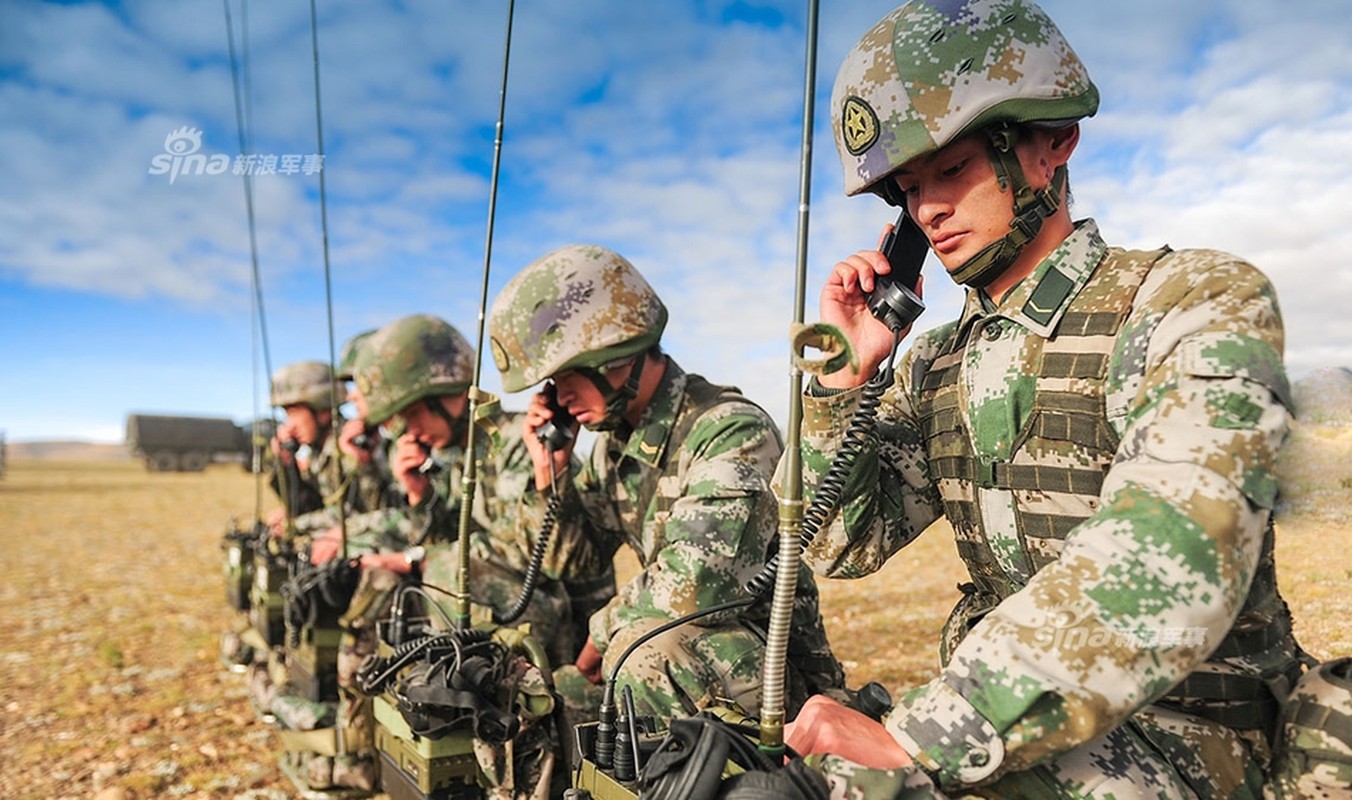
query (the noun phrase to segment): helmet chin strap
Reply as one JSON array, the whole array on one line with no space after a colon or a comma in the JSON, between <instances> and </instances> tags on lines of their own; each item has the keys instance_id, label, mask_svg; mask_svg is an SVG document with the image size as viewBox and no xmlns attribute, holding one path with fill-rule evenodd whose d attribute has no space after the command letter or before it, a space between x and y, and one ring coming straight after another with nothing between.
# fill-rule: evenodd
<instances>
[{"instance_id":1,"label":"helmet chin strap","mask_svg":"<svg viewBox=\"0 0 1352 800\"><path fill-rule=\"evenodd\" d=\"M450 435L450 444L454 445L464 441L468 425L467 416L455 417L446 409L442 401L442 396L432 396L424 399L426 407L448 424Z\"/></svg>"},{"instance_id":2,"label":"helmet chin strap","mask_svg":"<svg viewBox=\"0 0 1352 800\"><path fill-rule=\"evenodd\" d=\"M624 415L630 401L637 396L640 379L646 359L646 354L640 353L635 357L631 371L624 384L618 388L612 386L601 371L592 369L579 370L578 372L592 382L606 402L606 412L602 420L585 426L589 430L599 432L615 430L625 421Z\"/></svg>"},{"instance_id":3,"label":"helmet chin strap","mask_svg":"<svg viewBox=\"0 0 1352 800\"><path fill-rule=\"evenodd\" d=\"M1057 211L1061 202L1061 189L1065 184L1067 173L1065 165L1057 167L1048 186L1035 191L1030 187L1016 153L1017 129L1005 124L988 129L988 153L1002 190L1012 187L1014 217L1010 224L1012 230L1002 238L988 245L950 274L956 282L979 289L988 285L1010 268L1025 248L1038 234L1045 220Z\"/></svg>"}]
</instances>

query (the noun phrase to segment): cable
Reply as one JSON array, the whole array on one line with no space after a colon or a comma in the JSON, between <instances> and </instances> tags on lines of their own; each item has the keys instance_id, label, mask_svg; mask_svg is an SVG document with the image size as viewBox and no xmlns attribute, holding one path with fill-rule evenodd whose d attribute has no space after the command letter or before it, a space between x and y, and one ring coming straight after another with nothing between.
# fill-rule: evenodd
<instances>
[{"instance_id":1,"label":"cable","mask_svg":"<svg viewBox=\"0 0 1352 800\"><path fill-rule=\"evenodd\" d=\"M635 650L655 637L679 626L724 611L749 606L757 601L759 597L751 597L726 602L695 611L662 624L642 634L624 650L612 666L610 674L607 680L599 710L599 717L594 747L596 765L603 769L609 769L614 765L615 729L615 688L622 665Z\"/></svg>"},{"instance_id":2,"label":"cable","mask_svg":"<svg viewBox=\"0 0 1352 800\"><path fill-rule=\"evenodd\" d=\"M553 458L554 447L542 436L550 457L549 464L551 494L541 524L541 529L529 560L522 587L515 602L505 613L499 614L495 608L493 612L493 622L497 624L505 624L513 622L521 616L528 606L536 587L546 552L556 526L557 517L562 505L562 496L557 487Z\"/></svg>"},{"instance_id":3,"label":"cable","mask_svg":"<svg viewBox=\"0 0 1352 800\"><path fill-rule=\"evenodd\" d=\"M876 426L878 409L882 396L894 380L895 370L893 363L900 340L878 371L862 388L859 404L844 433L841 445L826 474L820 481L814 499L803 515L799 546L805 550L810 546L820 529L828 524L838 509L847 475ZM746 589L758 598L773 590L780 555L776 553L757 574L747 582Z\"/></svg>"}]
</instances>

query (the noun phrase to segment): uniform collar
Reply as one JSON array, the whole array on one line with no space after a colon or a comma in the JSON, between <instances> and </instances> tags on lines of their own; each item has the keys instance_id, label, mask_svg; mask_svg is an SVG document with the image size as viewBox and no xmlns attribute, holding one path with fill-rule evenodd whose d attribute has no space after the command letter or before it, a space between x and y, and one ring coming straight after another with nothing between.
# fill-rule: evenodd
<instances>
[{"instance_id":1,"label":"uniform collar","mask_svg":"<svg viewBox=\"0 0 1352 800\"><path fill-rule=\"evenodd\" d=\"M684 398L688 375L668 355L664 373L653 396L640 418L638 426L628 435L621 458L630 458L651 467L656 467L663 462L669 439Z\"/></svg>"},{"instance_id":2,"label":"uniform collar","mask_svg":"<svg viewBox=\"0 0 1352 800\"><path fill-rule=\"evenodd\" d=\"M1017 323L1038 336L1049 338L1055 331L1068 306L1083 288L1106 252L1106 246L1093 219L1085 219L1076 223L1074 231L1028 276L1009 290L998 306L992 303L983 291L972 289L967 290L963 313L959 321L959 333L968 330L974 321L990 316L999 316Z\"/></svg>"}]
</instances>

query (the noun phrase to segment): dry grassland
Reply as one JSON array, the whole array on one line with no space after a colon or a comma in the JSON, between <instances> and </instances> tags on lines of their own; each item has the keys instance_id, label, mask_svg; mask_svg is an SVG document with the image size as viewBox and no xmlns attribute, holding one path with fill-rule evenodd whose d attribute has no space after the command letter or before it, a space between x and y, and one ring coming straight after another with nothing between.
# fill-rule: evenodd
<instances>
[{"instance_id":1,"label":"dry grassland","mask_svg":"<svg viewBox=\"0 0 1352 800\"><path fill-rule=\"evenodd\" d=\"M257 505L255 480L234 465L216 465L199 475L150 475L134 462L13 461L0 484L0 528L5 550L0 603L0 796L7 798L251 798L291 796L277 768L271 729L258 721L244 691L243 677L223 668L217 657L218 638L234 614L225 606L219 542L232 517L251 520ZM937 526L868 580L826 583L822 590L831 638L855 685L875 678L890 687L912 684L935 674L935 637L964 577L945 531ZM1290 505L1282 517L1278 554L1283 591L1293 607L1301 640L1315 655L1352 654L1352 635L1343 608L1352 568L1348 532L1352 527L1352 432L1314 431L1321 445L1297 456Z\"/></svg>"}]
</instances>

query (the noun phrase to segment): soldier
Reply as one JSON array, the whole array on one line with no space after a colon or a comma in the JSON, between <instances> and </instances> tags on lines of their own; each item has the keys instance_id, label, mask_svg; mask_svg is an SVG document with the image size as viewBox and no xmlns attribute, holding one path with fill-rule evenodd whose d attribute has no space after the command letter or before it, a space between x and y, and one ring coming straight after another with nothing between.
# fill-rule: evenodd
<instances>
[{"instance_id":1,"label":"soldier","mask_svg":"<svg viewBox=\"0 0 1352 800\"><path fill-rule=\"evenodd\" d=\"M1099 96L1082 63L1044 12L1028 0L914 0L893 11L859 41L839 71L832 99L833 126L849 195L872 192L905 209L952 278L967 287L961 318L915 337L882 401L876 436L863 442L844 484L841 515L804 554L819 574L849 578L871 573L941 516L947 517L971 577L945 628L939 677L906 693L880 724L826 701L813 699L788 729L788 744L814 756L838 792L914 797L966 794L1021 797L1260 797L1280 705L1302 668L1288 610L1277 592L1273 559L1274 459L1288 427L1290 397L1282 360L1283 328L1273 288L1257 269L1232 255L1208 250L1129 251L1105 245L1093 220L1071 221L1066 167L1079 139L1079 120L1095 113ZM896 336L870 313L865 299L891 267L880 251L863 250L836 264L821 293L819 314L851 340L864 367L825 375L806 389L803 463L808 495L838 451L865 382L896 353Z\"/></svg>"},{"instance_id":2,"label":"soldier","mask_svg":"<svg viewBox=\"0 0 1352 800\"><path fill-rule=\"evenodd\" d=\"M382 425L397 417L403 429L391 456L391 469L406 493L408 507L355 516L350 524L355 549L378 551L364 563L409 573L406 547L423 547L422 581L448 589L454 588L465 445L468 428L469 389L474 367L474 351L456 329L434 316L412 315L385 326L366 340L354 372L369 424ZM527 528L521 517L522 498L534 495L532 464L520 435L522 415L496 411L477 423L494 437L478 435L480 488L475 492L471 549L474 600L484 607L506 612L518 594L538 528ZM541 570L547 581L537 587L535 630L554 659L572 661L584 638L566 620L571 618L568 587L561 582L589 584L596 578L613 593L613 579L609 565L593 558L590 544L575 521L557 526ZM333 548L331 533L312 550L312 561L323 562Z\"/></svg>"},{"instance_id":3,"label":"soldier","mask_svg":"<svg viewBox=\"0 0 1352 800\"><path fill-rule=\"evenodd\" d=\"M344 388L335 382L329 366L322 361L300 361L278 369L272 379L272 404L285 410L286 418L278 427L270 443L275 465L271 486L285 505L269 514L268 524L275 534L295 533L294 521L302 515L324 509L324 498L332 494L337 484L332 463L336 452L333 430L342 424L341 418L335 419L334 409L346 399ZM300 447L308 448L309 456L301 458Z\"/></svg>"},{"instance_id":4,"label":"soldier","mask_svg":"<svg viewBox=\"0 0 1352 800\"><path fill-rule=\"evenodd\" d=\"M595 245L573 245L543 256L510 280L493 303L490 320L493 354L507 392L518 392L548 379L553 381L530 401L523 437L534 461L535 486L543 503L551 472L569 477L559 485L567 498L576 496L607 558L626 542L636 553L643 570L590 619L590 637L574 665L556 670L555 683L573 713L582 716L600 700L586 689L614 669L614 659L645 632L689 613L748 596L744 584L764 564L775 536L777 514L769 481L783 444L770 416L733 388L714 385L684 370L659 348L668 309L633 265L613 251ZM759 709L767 599L746 610L727 610L656 637L638 649L622 667L618 683L632 687L637 708L662 720L694 713L716 698L728 698L753 715ZM808 693L841 689L844 675L828 646L810 573L802 571L795 611L793 667L797 703ZM575 429L578 423L600 434L580 475L568 469L574 439L550 457L536 435L549 422Z\"/></svg>"},{"instance_id":5,"label":"soldier","mask_svg":"<svg viewBox=\"0 0 1352 800\"><path fill-rule=\"evenodd\" d=\"M368 423L382 426L397 417L403 428L391 454L391 468L407 494L407 506L354 516L348 523L350 555L359 554L362 582L342 623L348 632L339 657L339 684L350 688L356 667L375 649L375 621L385 615L398 578L420 567L422 583L449 591L457 590L458 539L469 416L469 391L475 366L473 349L456 329L437 317L413 314L382 327L363 342L353 371ZM470 541L472 599L482 610L505 614L517 601L540 528L525 525L521 510L535 506L532 460L521 438L522 416L482 407L479 429L492 435L476 435L478 482L473 501ZM553 664L573 661L586 634L574 621L572 598L575 593L587 603L605 602L614 592L613 570L596 557L576 515L569 514L555 526L540 569L541 578L519 622L528 623ZM543 761L521 762L545 755L543 751L517 739L517 786L551 780ZM368 702L346 691L341 717L352 727L361 726ZM313 542L310 559L317 564L331 560L339 545L331 531Z\"/></svg>"},{"instance_id":6,"label":"soldier","mask_svg":"<svg viewBox=\"0 0 1352 800\"><path fill-rule=\"evenodd\" d=\"M291 521L292 530L299 535L308 536L337 525L339 511L349 515L372 511L402 502L402 494L390 471L387 454L389 444L378 427L365 420L364 404L359 391L348 385L353 379L353 370L361 343L375 331L367 331L351 338L343 346L335 377L339 384L340 397L352 403L358 413L351 419L338 419L336 443L342 462L341 477L334 472L331 457L326 455L310 470L313 480L302 479L299 491L305 511L295 515ZM308 362L317 383L326 368L319 362ZM295 429L288 413L288 422L279 431L279 437L291 434ZM283 521L273 518L274 531L280 532ZM296 413L304 417L304 408ZM324 408L323 413L328 414L332 409Z\"/></svg>"},{"instance_id":7,"label":"soldier","mask_svg":"<svg viewBox=\"0 0 1352 800\"><path fill-rule=\"evenodd\" d=\"M356 415L344 422L338 435L338 447L344 458L344 481L341 492L348 512L356 514L372 511L403 503L402 489L394 478L389 465L389 450L392 445L382 426L371 423L367 418L366 405L360 391L355 385L355 368L363 343L376 331L372 329L358 334L346 341L340 354L336 377L346 385L348 399L356 410Z\"/></svg>"}]
</instances>

